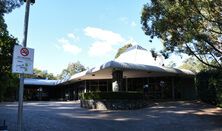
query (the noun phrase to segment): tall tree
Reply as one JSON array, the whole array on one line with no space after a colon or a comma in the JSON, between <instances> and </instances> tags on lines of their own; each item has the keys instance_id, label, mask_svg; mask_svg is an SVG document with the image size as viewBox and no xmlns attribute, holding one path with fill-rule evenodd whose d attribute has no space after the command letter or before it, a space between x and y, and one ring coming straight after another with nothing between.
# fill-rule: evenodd
<instances>
[{"instance_id":1,"label":"tall tree","mask_svg":"<svg viewBox=\"0 0 222 131\"><path fill-rule=\"evenodd\" d=\"M8 31L7 30L7 26L4 20L4 14L7 13L11 12L14 8L18 7L24 2L17 0L0 0L0 100L1 102L4 98L4 96L10 97L13 93L9 93L14 90L15 92L15 89L18 85L18 76L11 73L12 55L14 45L17 43L17 39L10 35Z\"/></svg>"},{"instance_id":2,"label":"tall tree","mask_svg":"<svg viewBox=\"0 0 222 131\"><path fill-rule=\"evenodd\" d=\"M33 69L34 71L33 70L34 73L30 75L25 75L25 78L32 78L41 79L45 79L54 80L58 78L51 73L49 73L46 71L35 68Z\"/></svg>"},{"instance_id":3,"label":"tall tree","mask_svg":"<svg viewBox=\"0 0 222 131\"><path fill-rule=\"evenodd\" d=\"M8 13L12 11L14 9L21 6L24 2L24 0L0 0L0 14L3 15L4 13Z\"/></svg>"},{"instance_id":4,"label":"tall tree","mask_svg":"<svg viewBox=\"0 0 222 131\"><path fill-rule=\"evenodd\" d=\"M178 67L181 69L185 69L190 70L197 73L204 70L207 70L207 66L202 63L193 57L191 57L183 61L183 64L180 66Z\"/></svg>"},{"instance_id":5,"label":"tall tree","mask_svg":"<svg viewBox=\"0 0 222 131\"><path fill-rule=\"evenodd\" d=\"M123 46L124 47L119 48L115 56L115 58L119 57L121 54L129 48L133 46L131 45L133 44L129 43Z\"/></svg>"},{"instance_id":6,"label":"tall tree","mask_svg":"<svg viewBox=\"0 0 222 131\"><path fill-rule=\"evenodd\" d=\"M150 36L151 40L155 37L162 39L165 48L164 51L165 53L180 52L186 53L194 56L200 61L205 64L212 67L222 69L222 8L222 4L221 0L151 0L151 2L144 5L141 17L142 28L146 35Z\"/></svg>"},{"instance_id":7,"label":"tall tree","mask_svg":"<svg viewBox=\"0 0 222 131\"><path fill-rule=\"evenodd\" d=\"M74 63L70 63L66 69L63 69L62 73L59 75L59 78L62 79L67 79L71 77L71 76L75 74L83 71L87 69L78 61Z\"/></svg>"}]
</instances>

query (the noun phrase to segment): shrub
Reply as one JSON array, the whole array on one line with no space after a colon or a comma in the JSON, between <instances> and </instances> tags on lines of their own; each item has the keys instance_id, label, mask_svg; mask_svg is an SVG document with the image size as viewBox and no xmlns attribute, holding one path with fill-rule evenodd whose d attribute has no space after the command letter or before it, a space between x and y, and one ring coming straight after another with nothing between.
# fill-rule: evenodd
<instances>
[{"instance_id":1,"label":"shrub","mask_svg":"<svg viewBox=\"0 0 222 131\"><path fill-rule=\"evenodd\" d=\"M134 100L143 99L144 96L143 93L139 92L93 92L89 93L85 93L81 94L81 99L87 100L92 99L96 100L109 99L109 100L112 99L121 99Z\"/></svg>"},{"instance_id":2,"label":"shrub","mask_svg":"<svg viewBox=\"0 0 222 131\"><path fill-rule=\"evenodd\" d=\"M209 71L204 71L200 72L197 76L197 84L198 94L201 100L205 101L206 102L214 105L221 106L222 104L222 72L218 70L207 70Z\"/></svg>"}]
</instances>

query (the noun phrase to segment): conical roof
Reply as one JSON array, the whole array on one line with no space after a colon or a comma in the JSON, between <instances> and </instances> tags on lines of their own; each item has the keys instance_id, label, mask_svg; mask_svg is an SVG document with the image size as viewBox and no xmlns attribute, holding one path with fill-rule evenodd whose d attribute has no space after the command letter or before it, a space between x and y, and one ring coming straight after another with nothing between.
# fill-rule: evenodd
<instances>
[{"instance_id":1,"label":"conical roof","mask_svg":"<svg viewBox=\"0 0 222 131\"><path fill-rule=\"evenodd\" d=\"M159 61L160 60L155 60L154 57L153 57L151 52L144 48L139 45L135 45L129 48L124 52L117 58L116 57L115 61L120 62L131 63L136 64L151 65L158 66L163 65L160 63L164 63Z\"/></svg>"}]
</instances>

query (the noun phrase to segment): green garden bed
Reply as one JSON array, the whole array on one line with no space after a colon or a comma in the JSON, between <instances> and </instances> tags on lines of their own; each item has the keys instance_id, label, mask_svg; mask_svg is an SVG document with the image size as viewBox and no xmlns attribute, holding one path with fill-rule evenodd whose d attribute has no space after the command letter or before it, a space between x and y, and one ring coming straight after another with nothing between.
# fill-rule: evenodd
<instances>
[{"instance_id":1,"label":"green garden bed","mask_svg":"<svg viewBox=\"0 0 222 131\"><path fill-rule=\"evenodd\" d=\"M86 100L111 100L111 99L115 100L118 99L137 100L141 99L140 100L144 98L144 94L140 92L92 92L90 93L84 93L81 95L81 99Z\"/></svg>"}]
</instances>

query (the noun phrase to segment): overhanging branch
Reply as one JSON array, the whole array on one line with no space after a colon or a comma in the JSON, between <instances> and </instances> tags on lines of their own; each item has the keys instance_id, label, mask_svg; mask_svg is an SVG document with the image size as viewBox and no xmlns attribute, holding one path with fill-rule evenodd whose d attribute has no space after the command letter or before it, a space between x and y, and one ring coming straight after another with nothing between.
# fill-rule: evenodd
<instances>
[{"instance_id":1,"label":"overhanging branch","mask_svg":"<svg viewBox=\"0 0 222 131\"><path fill-rule=\"evenodd\" d=\"M208 66L219 69L222 69L222 68L214 65L210 64L207 63L196 55L193 51L187 44L188 43L185 44L187 48L199 61Z\"/></svg>"},{"instance_id":2,"label":"overhanging branch","mask_svg":"<svg viewBox=\"0 0 222 131\"><path fill-rule=\"evenodd\" d=\"M215 47L212 41L210 39L209 41L209 37L208 39L206 35L199 35L196 37L198 37L202 40L204 41L209 45L216 51L221 54L222 54L222 51L221 51Z\"/></svg>"},{"instance_id":3,"label":"overhanging branch","mask_svg":"<svg viewBox=\"0 0 222 131\"><path fill-rule=\"evenodd\" d=\"M211 55L214 59L220 68L222 68L222 65L221 64L211 52L210 53Z\"/></svg>"}]
</instances>

